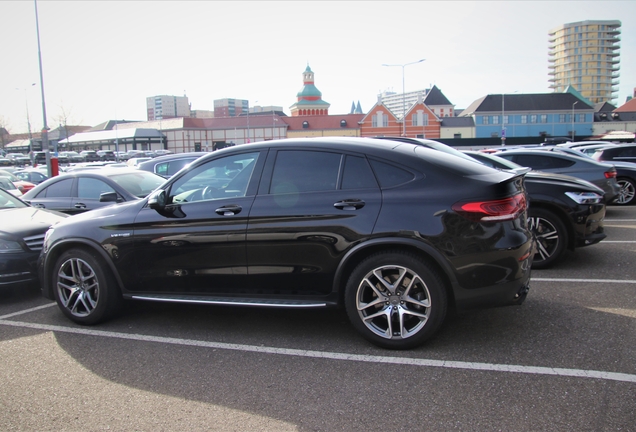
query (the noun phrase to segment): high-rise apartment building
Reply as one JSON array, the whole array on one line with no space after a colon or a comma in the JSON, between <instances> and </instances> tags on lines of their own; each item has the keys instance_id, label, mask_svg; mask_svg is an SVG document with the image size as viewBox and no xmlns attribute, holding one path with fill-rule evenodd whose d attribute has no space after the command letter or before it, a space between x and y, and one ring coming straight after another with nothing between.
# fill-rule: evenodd
<instances>
[{"instance_id":1,"label":"high-rise apartment building","mask_svg":"<svg viewBox=\"0 0 636 432\"><path fill-rule=\"evenodd\" d=\"M550 88L557 92L563 92L569 86L573 86L584 97L593 103L610 102L617 98L619 80L620 44L621 22L617 20L605 21L584 21L565 24L549 31L549 64Z\"/></svg>"},{"instance_id":2,"label":"high-rise apartment building","mask_svg":"<svg viewBox=\"0 0 636 432\"><path fill-rule=\"evenodd\" d=\"M247 100L229 98L214 100L214 118L229 117L235 117L248 112L249 107L249 101Z\"/></svg>"},{"instance_id":3,"label":"high-rise apartment building","mask_svg":"<svg viewBox=\"0 0 636 432\"><path fill-rule=\"evenodd\" d=\"M147 121L182 117L190 117L191 115L190 105L186 96L181 97L177 96L159 95L160 96L147 97Z\"/></svg>"}]
</instances>

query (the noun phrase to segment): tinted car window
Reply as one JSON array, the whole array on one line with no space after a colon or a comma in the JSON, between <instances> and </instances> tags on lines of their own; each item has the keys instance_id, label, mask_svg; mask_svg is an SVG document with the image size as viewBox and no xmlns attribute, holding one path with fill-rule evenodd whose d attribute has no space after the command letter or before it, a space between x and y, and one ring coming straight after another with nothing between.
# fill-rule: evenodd
<instances>
[{"instance_id":1,"label":"tinted car window","mask_svg":"<svg viewBox=\"0 0 636 432\"><path fill-rule=\"evenodd\" d=\"M190 159L183 159L167 162L159 163L155 165L155 172L160 175L167 176L171 176L196 159L195 157Z\"/></svg>"},{"instance_id":2,"label":"tinted car window","mask_svg":"<svg viewBox=\"0 0 636 432\"><path fill-rule=\"evenodd\" d=\"M345 165L341 189L377 188L378 186L372 171L365 158L348 155L345 160Z\"/></svg>"},{"instance_id":3,"label":"tinted car window","mask_svg":"<svg viewBox=\"0 0 636 432\"><path fill-rule=\"evenodd\" d=\"M396 186L410 181L414 178L414 174L408 171L386 163L374 160L370 160L371 165L380 184L381 188L386 188Z\"/></svg>"},{"instance_id":4,"label":"tinted car window","mask_svg":"<svg viewBox=\"0 0 636 432\"><path fill-rule=\"evenodd\" d=\"M293 192L328 191L336 189L341 159L341 154L316 151L291 151L279 151L276 160L273 172L270 193L275 194Z\"/></svg>"},{"instance_id":5,"label":"tinted car window","mask_svg":"<svg viewBox=\"0 0 636 432\"><path fill-rule=\"evenodd\" d=\"M520 165L534 168L538 170L545 169L552 169L565 168L571 166L576 162L573 161L554 157L538 155L514 155L513 160ZM505 158L505 153L501 156Z\"/></svg>"},{"instance_id":6,"label":"tinted car window","mask_svg":"<svg viewBox=\"0 0 636 432\"><path fill-rule=\"evenodd\" d=\"M255 152L229 156L212 160L191 170L172 185L170 195L170 202L180 203L231 197L240 197L246 195L247 187L259 153Z\"/></svg>"},{"instance_id":7,"label":"tinted car window","mask_svg":"<svg viewBox=\"0 0 636 432\"><path fill-rule=\"evenodd\" d=\"M78 197L84 199L92 199L99 200L101 193L114 192L112 188L102 181L97 179L89 178L78 178Z\"/></svg>"},{"instance_id":8,"label":"tinted car window","mask_svg":"<svg viewBox=\"0 0 636 432\"><path fill-rule=\"evenodd\" d=\"M45 197L49 198L56 197L70 197L73 183L73 179L66 179L55 183L49 186L42 191L38 194L37 198L41 198Z\"/></svg>"}]
</instances>

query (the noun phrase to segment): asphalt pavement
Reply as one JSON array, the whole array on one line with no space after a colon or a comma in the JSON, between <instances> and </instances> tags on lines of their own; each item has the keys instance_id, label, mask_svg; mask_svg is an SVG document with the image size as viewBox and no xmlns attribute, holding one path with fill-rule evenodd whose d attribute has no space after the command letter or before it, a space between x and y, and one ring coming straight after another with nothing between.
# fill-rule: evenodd
<instances>
[{"instance_id":1,"label":"asphalt pavement","mask_svg":"<svg viewBox=\"0 0 636 432\"><path fill-rule=\"evenodd\" d=\"M115 431L517 431L636 431L636 207L608 207L605 225L608 237L597 245L578 249L552 270L533 270L530 295L522 306L475 311L449 317L439 333L419 349L392 352L370 345L353 330L342 310L287 311L243 308L134 303L119 318L90 328L70 323L52 302L40 297L37 290L25 290L0 298L0 430Z\"/></svg>"}]
</instances>

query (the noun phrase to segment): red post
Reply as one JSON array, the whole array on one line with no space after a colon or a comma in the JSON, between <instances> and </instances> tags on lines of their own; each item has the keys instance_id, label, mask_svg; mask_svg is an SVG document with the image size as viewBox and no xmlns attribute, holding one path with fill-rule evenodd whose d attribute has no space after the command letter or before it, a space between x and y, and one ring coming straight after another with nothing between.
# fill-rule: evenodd
<instances>
[{"instance_id":1,"label":"red post","mask_svg":"<svg viewBox=\"0 0 636 432\"><path fill-rule=\"evenodd\" d=\"M57 176L59 173L59 165L58 158L56 157L51 157L50 160L50 164L51 164L50 168L51 174L52 177Z\"/></svg>"}]
</instances>

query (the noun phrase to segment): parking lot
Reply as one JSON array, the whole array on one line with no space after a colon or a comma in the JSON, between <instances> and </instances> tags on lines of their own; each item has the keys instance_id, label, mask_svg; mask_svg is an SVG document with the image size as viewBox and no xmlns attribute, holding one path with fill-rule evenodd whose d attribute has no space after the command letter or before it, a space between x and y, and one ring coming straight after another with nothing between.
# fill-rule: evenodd
<instances>
[{"instance_id":1,"label":"parking lot","mask_svg":"<svg viewBox=\"0 0 636 432\"><path fill-rule=\"evenodd\" d=\"M578 249L552 270L533 271L530 295L522 306L475 311L448 318L440 333L420 348L408 351L388 351L373 346L357 335L342 310L295 311L134 303L116 320L94 327L77 326L66 319L54 304L30 290L0 299L0 384L1 430L198 430L331 431L335 430L534 431L636 431L636 207L608 207L605 224L608 237L598 245Z\"/></svg>"}]
</instances>

